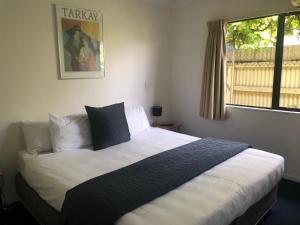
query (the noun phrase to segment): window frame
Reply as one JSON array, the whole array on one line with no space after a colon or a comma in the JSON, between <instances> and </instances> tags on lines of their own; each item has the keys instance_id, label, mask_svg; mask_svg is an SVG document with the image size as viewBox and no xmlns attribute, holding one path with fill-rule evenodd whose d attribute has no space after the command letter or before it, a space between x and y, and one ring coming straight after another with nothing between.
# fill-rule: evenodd
<instances>
[{"instance_id":1,"label":"window frame","mask_svg":"<svg viewBox=\"0 0 300 225\"><path fill-rule=\"evenodd\" d=\"M287 16L296 15L296 14L300 14L300 11L294 11L292 12L282 13L262 16L244 19L229 21L227 24L246 21L248 20L252 20L269 17L274 16L278 16L277 32L276 39L277 37L275 49L274 72L273 84L272 91L273 89L272 96L272 102L271 107L263 107L247 105L243 105L227 103L224 105L232 106L245 107L262 109L273 110L300 112L300 108L294 108L280 107L280 99L281 81L283 57L284 43L285 20Z\"/></svg>"}]
</instances>

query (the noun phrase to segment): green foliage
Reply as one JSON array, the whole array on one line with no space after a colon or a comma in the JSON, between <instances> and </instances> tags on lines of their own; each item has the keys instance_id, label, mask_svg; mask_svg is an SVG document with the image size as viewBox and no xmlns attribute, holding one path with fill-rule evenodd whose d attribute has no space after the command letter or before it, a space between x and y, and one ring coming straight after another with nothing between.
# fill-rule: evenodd
<instances>
[{"instance_id":1,"label":"green foliage","mask_svg":"<svg viewBox=\"0 0 300 225\"><path fill-rule=\"evenodd\" d=\"M300 30L300 14L296 14L296 15L287 16L285 22L285 35L292 35L294 30Z\"/></svg>"},{"instance_id":2,"label":"green foliage","mask_svg":"<svg viewBox=\"0 0 300 225\"><path fill-rule=\"evenodd\" d=\"M268 17L248 20L237 22L229 23L227 26L227 32L226 41L230 49L254 49L266 47L274 47L276 44L277 29L278 21L278 16L272 16ZM287 16L285 22L285 35L293 35L293 30L300 30L300 15L294 15L290 16Z\"/></svg>"}]
</instances>

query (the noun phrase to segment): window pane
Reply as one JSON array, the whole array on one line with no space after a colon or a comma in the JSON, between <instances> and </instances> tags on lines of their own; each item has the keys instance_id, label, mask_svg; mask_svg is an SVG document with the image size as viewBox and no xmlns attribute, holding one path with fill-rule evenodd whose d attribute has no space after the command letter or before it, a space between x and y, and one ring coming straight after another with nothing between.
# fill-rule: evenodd
<instances>
[{"instance_id":1,"label":"window pane","mask_svg":"<svg viewBox=\"0 0 300 225\"><path fill-rule=\"evenodd\" d=\"M276 40L278 20L278 16L247 20L227 24L227 34L226 38L227 46L227 65L226 88L226 97L225 102L228 104L233 104L249 106L266 107L270 108L272 104L273 81Z\"/></svg>"},{"instance_id":2,"label":"window pane","mask_svg":"<svg viewBox=\"0 0 300 225\"><path fill-rule=\"evenodd\" d=\"M287 16L286 17L285 21L284 42L283 57L281 79L280 102L280 107L291 108L300 108L300 14L295 15Z\"/></svg>"}]
</instances>

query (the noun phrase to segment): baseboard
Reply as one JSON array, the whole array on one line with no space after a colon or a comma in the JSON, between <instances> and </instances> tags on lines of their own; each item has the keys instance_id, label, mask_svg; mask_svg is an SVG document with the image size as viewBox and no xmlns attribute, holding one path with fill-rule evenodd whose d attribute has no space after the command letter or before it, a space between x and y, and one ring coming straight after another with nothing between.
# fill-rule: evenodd
<instances>
[{"instance_id":1,"label":"baseboard","mask_svg":"<svg viewBox=\"0 0 300 225\"><path fill-rule=\"evenodd\" d=\"M289 174L284 174L284 178L288 180L294 181L295 182L300 183L300 178Z\"/></svg>"}]
</instances>

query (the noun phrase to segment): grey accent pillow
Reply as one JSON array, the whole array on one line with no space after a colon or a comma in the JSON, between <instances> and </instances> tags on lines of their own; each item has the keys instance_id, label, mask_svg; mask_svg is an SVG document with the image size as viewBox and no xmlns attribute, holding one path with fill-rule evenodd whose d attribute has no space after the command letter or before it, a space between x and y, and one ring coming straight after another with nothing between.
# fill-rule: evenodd
<instances>
[{"instance_id":1,"label":"grey accent pillow","mask_svg":"<svg viewBox=\"0 0 300 225\"><path fill-rule=\"evenodd\" d=\"M124 103L114 104L109 106L96 108L95 107L85 106L88 116L90 123L92 138L93 142L94 150L98 150L103 149L109 147L113 145L119 144L130 140L130 134L125 114L124 109Z\"/></svg>"}]
</instances>

